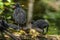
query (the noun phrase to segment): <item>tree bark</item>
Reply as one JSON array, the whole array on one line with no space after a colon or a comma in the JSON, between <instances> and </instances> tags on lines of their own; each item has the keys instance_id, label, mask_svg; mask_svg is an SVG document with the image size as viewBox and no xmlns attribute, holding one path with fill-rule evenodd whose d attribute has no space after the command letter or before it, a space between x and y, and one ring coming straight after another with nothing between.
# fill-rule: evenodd
<instances>
[{"instance_id":1,"label":"tree bark","mask_svg":"<svg viewBox=\"0 0 60 40\"><path fill-rule=\"evenodd\" d=\"M27 27L30 28L31 28L31 23L33 12L33 8L34 0L29 0L28 6L28 10L27 21Z\"/></svg>"}]
</instances>

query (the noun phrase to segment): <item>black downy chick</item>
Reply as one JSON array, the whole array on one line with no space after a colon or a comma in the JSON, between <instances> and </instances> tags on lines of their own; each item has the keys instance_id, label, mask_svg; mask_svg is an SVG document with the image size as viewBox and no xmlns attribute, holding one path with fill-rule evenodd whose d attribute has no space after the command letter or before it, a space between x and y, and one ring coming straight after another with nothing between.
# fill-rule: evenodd
<instances>
[{"instance_id":1,"label":"black downy chick","mask_svg":"<svg viewBox=\"0 0 60 40\"><path fill-rule=\"evenodd\" d=\"M4 31L5 30L9 27L5 21L4 20L0 20L0 31Z\"/></svg>"},{"instance_id":2,"label":"black downy chick","mask_svg":"<svg viewBox=\"0 0 60 40\"><path fill-rule=\"evenodd\" d=\"M35 27L43 30L43 34L46 34L48 31L49 23L44 20L40 19L41 20L38 20L33 23L33 27ZM46 33L44 33L44 29L46 28Z\"/></svg>"},{"instance_id":3,"label":"black downy chick","mask_svg":"<svg viewBox=\"0 0 60 40\"><path fill-rule=\"evenodd\" d=\"M18 26L16 25L7 23L5 20L0 20L0 31L3 31L8 29L9 28L13 28L11 29L17 30L18 28Z\"/></svg>"},{"instance_id":4,"label":"black downy chick","mask_svg":"<svg viewBox=\"0 0 60 40\"><path fill-rule=\"evenodd\" d=\"M18 2L15 6L15 9L13 14L13 18L18 25L18 31L20 27L19 28L19 24L22 28L23 26L26 22L26 13L21 7Z\"/></svg>"}]
</instances>

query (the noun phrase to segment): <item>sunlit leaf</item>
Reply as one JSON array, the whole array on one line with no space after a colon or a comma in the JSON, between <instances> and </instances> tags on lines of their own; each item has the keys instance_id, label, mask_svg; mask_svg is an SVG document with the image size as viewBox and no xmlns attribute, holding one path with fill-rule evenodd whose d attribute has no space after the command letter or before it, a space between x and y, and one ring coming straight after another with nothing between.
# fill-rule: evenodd
<instances>
[{"instance_id":1,"label":"sunlit leaf","mask_svg":"<svg viewBox=\"0 0 60 40\"><path fill-rule=\"evenodd\" d=\"M0 10L0 14L2 14L3 10L1 8Z\"/></svg>"},{"instance_id":2,"label":"sunlit leaf","mask_svg":"<svg viewBox=\"0 0 60 40\"><path fill-rule=\"evenodd\" d=\"M1 3L3 1L1 0L0 0Z\"/></svg>"},{"instance_id":3,"label":"sunlit leaf","mask_svg":"<svg viewBox=\"0 0 60 40\"><path fill-rule=\"evenodd\" d=\"M10 5L10 3L8 2L3 3L6 5Z\"/></svg>"},{"instance_id":4,"label":"sunlit leaf","mask_svg":"<svg viewBox=\"0 0 60 40\"><path fill-rule=\"evenodd\" d=\"M9 2L11 2L11 0L6 0Z\"/></svg>"},{"instance_id":5,"label":"sunlit leaf","mask_svg":"<svg viewBox=\"0 0 60 40\"><path fill-rule=\"evenodd\" d=\"M8 17L7 18L7 19L11 19L11 16L10 16Z\"/></svg>"},{"instance_id":6,"label":"sunlit leaf","mask_svg":"<svg viewBox=\"0 0 60 40\"><path fill-rule=\"evenodd\" d=\"M3 6L3 2L0 2L0 7L2 10Z\"/></svg>"}]
</instances>

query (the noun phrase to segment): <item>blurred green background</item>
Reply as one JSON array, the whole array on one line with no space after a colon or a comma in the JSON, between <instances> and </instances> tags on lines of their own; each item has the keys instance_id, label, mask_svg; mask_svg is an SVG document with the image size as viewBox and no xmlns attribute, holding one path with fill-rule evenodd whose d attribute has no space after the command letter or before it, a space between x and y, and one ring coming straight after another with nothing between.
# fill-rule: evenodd
<instances>
[{"instance_id":1,"label":"blurred green background","mask_svg":"<svg viewBox=\"0 0 60 40\"><path fill-rule=\"evenodd\" d=\"M36 20L44 18L44 19L48 20L50 27L49 25L49 30L48 34L55 34L59 35L60 33L60 0L35 0L33 10L34 8L33 13L33 20ZM14 4L19 2L21 6L26 12L27 14L28 8L28 0L0 0L0 20L1 18L1 17L9 23L14 23L13 18L12 20L12 16L14 9L12 8Z\"/></svg>"}]
</instances>

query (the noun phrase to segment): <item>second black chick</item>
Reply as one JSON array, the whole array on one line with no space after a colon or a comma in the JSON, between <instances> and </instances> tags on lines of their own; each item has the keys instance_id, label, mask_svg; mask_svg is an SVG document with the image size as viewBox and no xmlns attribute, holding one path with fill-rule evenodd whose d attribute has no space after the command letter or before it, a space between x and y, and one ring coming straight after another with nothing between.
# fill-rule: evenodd
<instances>
[{"instance_id":1,"label":"second black chick","mask_svg":"<svg viewBox=\"0 0 60 40\"><path fill-rule=\"evenodd\" d=\"M25 24L26 22L26 13L19 4L18 2L15 6L15 9L13 14L13 18L18 25L18 31L20 27L19 28L19 24L22 28Z\"/></svg>"},{"instance_id":2,"label":"second black chick","mask_svg":"<svg viewBox=\"0 0 60 40\"><path fill-rule=\"evenodd\" d=\"M42 30L43 35L44 34L46 34L48 31L49 23L42 19L40 19L38 20L33 22L33 24L32 24L35 29L36 27L36 30L40 31L41 28ZM44 30L46 27L46 32L44 33Z\"/></svg>"}]
</instances>

